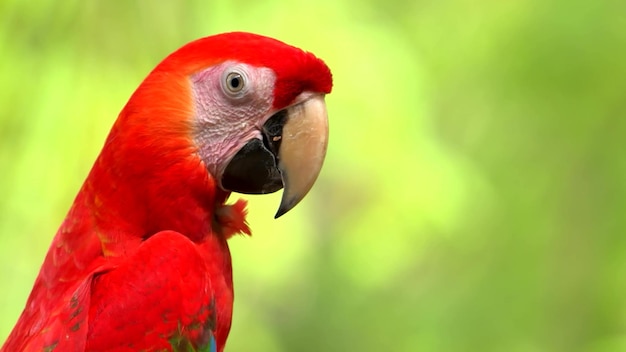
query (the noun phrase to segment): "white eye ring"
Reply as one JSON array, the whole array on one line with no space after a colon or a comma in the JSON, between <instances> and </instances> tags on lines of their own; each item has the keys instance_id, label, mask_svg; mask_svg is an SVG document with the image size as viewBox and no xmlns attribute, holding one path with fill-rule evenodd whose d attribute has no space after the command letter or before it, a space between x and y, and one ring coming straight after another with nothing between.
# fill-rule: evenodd
<instances>
[{"instance_id":1,"label":"white eye ring","mask_svg":"<svg viewBox=\"0 0 626 352\"><path fill-rule=\"evenodd\" d=\"M223 90L226 95L232 98L240 98L246 93L247 89L247 85L248 81L246 73L242 70L236 69L232 69L224 72L221 84Z\"/></svg>"}]
</instances>

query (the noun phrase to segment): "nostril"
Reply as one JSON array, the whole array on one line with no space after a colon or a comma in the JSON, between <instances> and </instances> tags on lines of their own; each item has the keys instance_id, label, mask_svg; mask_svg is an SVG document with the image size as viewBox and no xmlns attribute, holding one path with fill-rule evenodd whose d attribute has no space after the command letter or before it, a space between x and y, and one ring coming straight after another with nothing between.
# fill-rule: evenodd
<instances>
[{"instance_id":1,"label":"nostril","mask_svg":"<svg viewBox=\"0 0 626 352\"><path fill-rule=\"evenodd\" d=\"M278 162L278 151L279 151L282 139L283 128L287 120L287 109L278 112L271 116L263 126L262 132L263 138L263 143L268 150L270 150L275 157Z\"/></svg>"}]
</instances>

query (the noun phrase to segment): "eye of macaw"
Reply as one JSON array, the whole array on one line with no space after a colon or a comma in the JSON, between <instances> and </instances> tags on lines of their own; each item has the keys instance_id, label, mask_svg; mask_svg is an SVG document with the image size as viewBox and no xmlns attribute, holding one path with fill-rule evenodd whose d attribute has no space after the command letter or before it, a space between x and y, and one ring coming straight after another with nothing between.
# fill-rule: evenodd
<instances>
[{"instance_id":1,"label":"eye of macaw","mask_svg":"<svg viewBox=\"0 0 626 352\"><path fill-rule=\"evenodd\" d=\"M232 72L228 74L227 79L227 87L230 91L235 92L236 92L240 91L243 87L244 83L243 78L239 73L236 72Z\"/></svg>"},{"instance_id":2,"label":"eye of macaw","mask_svg":"<svg viewBox=\"0 0 626 352\"><path fill-rule=\"evenodd\" d=\"M237 98L243 95L244 91L247 81L245 73L238 70L234 70L227 73L222 84L226 94L234 98Z\"/></svg>"}]
</instances>

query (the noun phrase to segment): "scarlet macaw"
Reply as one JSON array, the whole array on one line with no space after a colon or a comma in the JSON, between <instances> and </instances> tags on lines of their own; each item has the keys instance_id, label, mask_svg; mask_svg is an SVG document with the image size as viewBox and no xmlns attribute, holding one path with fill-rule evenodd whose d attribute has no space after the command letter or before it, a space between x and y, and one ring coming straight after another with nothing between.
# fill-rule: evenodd
<instances>
[{"instance_id":1,"label":"scarlet macaw","mask_svg":"<svg viewBox=\"0 0 626 352\"><path fill-rule=\"evenodd\" d=\"M309 191L318 175L326 152L328 128L324 97L333 87L329 68L312 54L270 38L249 33L235 32L206 37L189 43L165 58L141 83L119 115L100 153L52 243L23 312L1 351L222 351L230 329L233 300L231 261L227 239L237 233L251 234L246 221L246 203L242 199L230 205L225 204L231 192L258 194L274 192L285 187L276 218L292 209Z\"/></svg>"}]
</instances>

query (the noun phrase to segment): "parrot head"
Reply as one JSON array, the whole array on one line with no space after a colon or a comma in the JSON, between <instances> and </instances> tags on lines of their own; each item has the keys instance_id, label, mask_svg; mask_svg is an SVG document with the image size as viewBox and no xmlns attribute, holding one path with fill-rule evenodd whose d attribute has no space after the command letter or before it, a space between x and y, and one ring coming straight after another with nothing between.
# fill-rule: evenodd
<instances>
[{"instance_id":1,"label":"parrot head","mask_svg":"<svg viewBox=\"0 0 626 352\"><path fill-rule=\"evenodd\" d=\"M232 53L224 53L225 60L194 72L190 76L195 116L194 138L207 168L225 190L251 194L274 193L284 187L284 192L276 217L285 213L295 206L311 188L321 168L326 151L328 135L328 126L324 95L330 92L332 84L331 74L327 66L313 55L271 39L243 33L231 33L224 36L212 37L211 41L224 40L219 46L232 49Z\"/></svg>"},{"instance_id":2,"label":"parrot head","mask_svg":"<svg viewBox=\"0 0 626 352\"><path fill-rule=\"evenodd\" d=\"M133 94L116 121L85 186L99 192L94 202L104 213L116 208L118 218L131 212L136 222L144 222L134 233L155 231L165 228L178 229L183 225L188 226L190 217L206 222L205 209L225 201L231 193L263 194L285 189L275 217L279 217L294 207L308 192L319 174L326 152L328 136L327 112L324 98L332 89L332 74L324 62L310 53L271 38L245 32L233 32L203 38L187 44L165 58L145 79ZM115 217L97 213L102 219Z\"/></svg>"}]
</instances>

